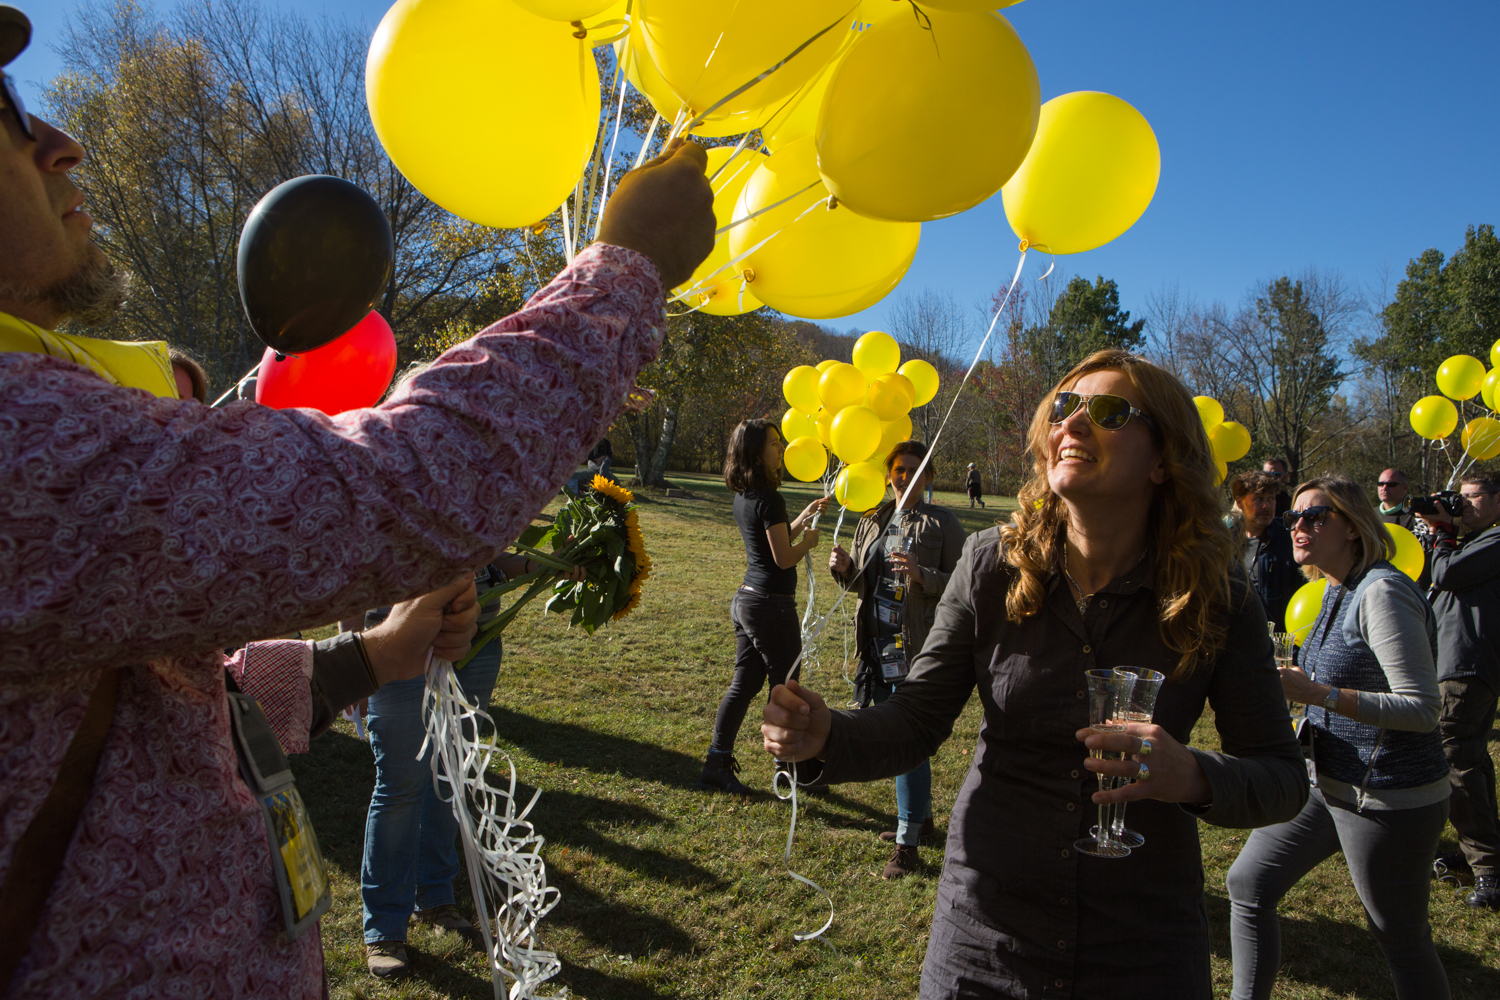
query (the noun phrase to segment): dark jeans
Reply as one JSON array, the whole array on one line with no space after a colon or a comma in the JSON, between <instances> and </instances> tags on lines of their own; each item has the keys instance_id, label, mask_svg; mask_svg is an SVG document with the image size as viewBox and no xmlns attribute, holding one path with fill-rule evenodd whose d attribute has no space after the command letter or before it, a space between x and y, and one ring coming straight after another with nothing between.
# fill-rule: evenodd
<instances>
[{"instance_id":1,"label":"dark jeans","mask_svg":"<svg viewBox=\"0 0 1500 1000\"><path fill-rule=\"evenodd\" d=\"M1493 875L1500 864L1500 823L1498 819L1494 764L1488 749L1489 736L1496 717L1497 695L1480 678L1468 677L1440 682L1442 705L1440 725L1444 749L1450 768L1450 820L1458 834L1461 848L1475 874Z\"/></svg>"},{"instance_id":2,"label":"dark jeans","mask_svg":"<svg viewBox=\"0 0 1500 1000\"><path fill-rule=\"evenodd\" d=\"M730 753L749 707L769 679L771 687L784 683L801 650L801 634L795 596L761 594L739 589L731 602L731 619L735 628L737 647L733 679L718 708L710 752Z\"/></svg>"},{"instance_id":3,"label":"dark jeans","mask_svg":"<svg viewBox=\"0 0 1500 1000\"><path fill-rule=\"evenodd\" d=\"M1285 893L1321 861L1342 850L1371 931L1385 956L1399 1000L1443 1000L1450 996L1448 980L1432 939L1428 913L1432 857L1446 819L1447 802L1409 809L1355 811L1354 806L1314 789L1304 809L1290 822L1254 830L1229 872L1225 883L1231 902L1231 941L1233 964L1233 1000L1268 1000L1281 963L1278 905Z\"/></svg>"}]
</instances>

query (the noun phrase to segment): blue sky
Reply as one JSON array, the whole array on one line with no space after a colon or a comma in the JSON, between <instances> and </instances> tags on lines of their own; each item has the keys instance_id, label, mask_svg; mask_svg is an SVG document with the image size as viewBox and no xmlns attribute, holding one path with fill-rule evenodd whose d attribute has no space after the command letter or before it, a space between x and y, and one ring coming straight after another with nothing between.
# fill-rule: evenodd
<instances>
[{"instance_id":1,"label":"blue sky","mask_svg":"<svg viewBox=\"0 0 1500 1000\"><path fill-rule=\"evenodd\" d=\"M1312 266L1338 271L1356 285L1378 288L1385 276L1393 288L1409 259L1431 245L1449 253L1461 244L1465 225L1500 221L1500 80L1496 56L1500 7L1494 0L1406 2L1331 0L1253 3L1077 0L1028 0L1006 12L1033 53L1045 99L1074 90L1104 90L1132 102L1152 123L1162 148L1163 170L1155 201L1133 229L1107 247L1058 261L1070 272L1111 277L1119 283L1124 305L1140 314L1150 293L1173 284L1195 298L1236 303L1254 281ZM912 269L892 297L928 288L951 294L964 307L985 299L1014 270L1015 245L998 196L961 216L924 226L922 245ZM34 45L12 68L29 94L60 68L47 47L78 0L10 0L23 6L37 25ZM374 27L388 5L378 0L298 0L294 8L308 16L325 12ZM825 323L838 329L883 327L888 301L862 313Z\"/></svg>"}]
</instances>

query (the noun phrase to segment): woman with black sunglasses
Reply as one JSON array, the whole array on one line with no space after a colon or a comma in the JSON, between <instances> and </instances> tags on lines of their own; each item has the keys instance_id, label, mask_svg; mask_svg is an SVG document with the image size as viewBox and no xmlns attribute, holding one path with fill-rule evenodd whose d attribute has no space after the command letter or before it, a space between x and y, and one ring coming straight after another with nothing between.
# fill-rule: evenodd
<instances>
[{"instance_id":1,"label":"woman with black sunglasses","mask_svg":"<svg viewBox=\"0 0 1500 1000\"><path fill-rule=\"evenodd\" d=\"M1385 955L1399 999L1442 1000L1450 995L1448 980L1433 943L1428 915L1431 864L1448 812L1448 768L1438 728L1441 703L1434 659L1435 621L1419 587L1387 561L1395 547L1363 488L1346 477L1322 477L1300 484L1284 519L1292 534L1294 557L1309 578L1328 580L1320 614L1299 646L1298 666L1281 670L1286 698L1307 706L1305 726L1310 727L1313 792L1294 820L1253 832L1228 874L1235 1000L1268 999L1280 967L1279 901L1312 867L1342 850L1371 929Z\"/></svg>"},{"instance_id":2,"label":"woman with black sunglasses","mask_svg":"<svg viewBox=\"0 0 1500 1000\"><path fill-rule=\"evenodd\" d=\"M1009 524L971 536L945 590L927 640L901 687L884 703L856 712L831 712L819 696L792 682L776 689L764 713L765 747L781 759L800 761L799 781L868 781L903 773L937 750L978 686L985 717L971 766L955 804L922 979L923 1000L964 997L1211 997L1212 990L1196 821L1243 828L1284 821L1297 814L1309 793L1258 598L1250 590L1223 522L1207 440L1189 393L1175 377L1139 357L1112 350L1095 353L1068 374L1037 410L1028 437L1035 468ZM1153 722L1108 735L1089 733L1086 670L1127 665L1166 672ZM1128 822L1146 841L1126 858L1097 858L1078 852L1101 802L1132 802ZM1205 704L1212 704L1223 752L1196 751L1186 744ZM1096 774L1135 781L1101 792Z\"/></svg>"}]
</instances>

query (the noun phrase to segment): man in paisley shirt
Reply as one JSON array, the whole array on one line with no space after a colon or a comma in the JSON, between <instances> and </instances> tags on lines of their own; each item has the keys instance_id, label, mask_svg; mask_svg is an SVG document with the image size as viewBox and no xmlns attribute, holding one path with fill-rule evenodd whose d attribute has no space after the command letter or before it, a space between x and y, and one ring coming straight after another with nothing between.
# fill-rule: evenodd
<instances>
[{"instance_id":1,"label":"man in paisley shirt","mask_svg":"<svg viewBox=\"0 0 1500 1000\"><path fill-rule=\"evenodd\" d=\"M24 110L10 78L0 92L0 879L9 891L16 849L52 792L91 703L108 709L96 765L80 776L86 797L31 932L0 939L13 971L1 997L322 997L326 988L317 933L286 939L261 808L237 772L220 649L333 621L432 591L494 558L525 528L612 424L639 370L659 353L665 290L686 280L713 244L712 198L701 148L681 143L622 179L603 216L599 238L521 309L453 348L378 407L329 416L310 410L274 410L239 401L217 410L178 397L166 353L54 332L59 321L101 319L115 296L107 262L88 236L92 221L68 173L86 154L74 140ZM30 42L30 24L20 12L0 4L0 74Z\"/></svg>"}]
</instances>

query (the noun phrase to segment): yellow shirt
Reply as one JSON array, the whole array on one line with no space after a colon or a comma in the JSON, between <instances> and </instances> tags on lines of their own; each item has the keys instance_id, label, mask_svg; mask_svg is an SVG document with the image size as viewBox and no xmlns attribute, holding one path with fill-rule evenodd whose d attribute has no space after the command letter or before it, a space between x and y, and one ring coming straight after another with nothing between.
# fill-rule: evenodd
<instances>
[{"instance_id":1,"label":"yellow shirt","mask_svg":"<svg viewBox=\"0 0 1500 1000\"><path fill-rule=\"evenodd\" d=\"M143 389L159 397L179 398L166 342L120 342L51 331L0 311L0 351L41 353L65 359L89 369L112 384Z\"/></svg>"}]
</instances>

